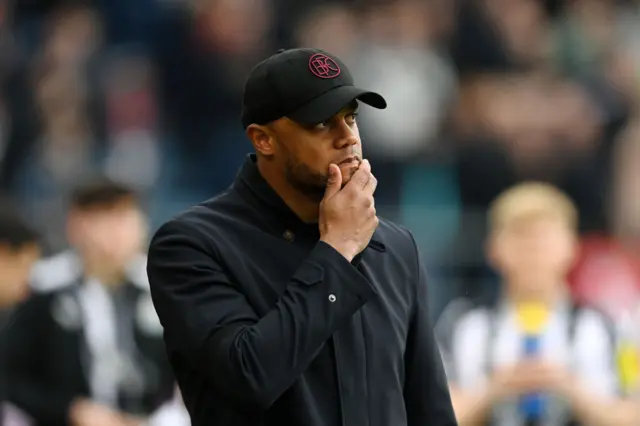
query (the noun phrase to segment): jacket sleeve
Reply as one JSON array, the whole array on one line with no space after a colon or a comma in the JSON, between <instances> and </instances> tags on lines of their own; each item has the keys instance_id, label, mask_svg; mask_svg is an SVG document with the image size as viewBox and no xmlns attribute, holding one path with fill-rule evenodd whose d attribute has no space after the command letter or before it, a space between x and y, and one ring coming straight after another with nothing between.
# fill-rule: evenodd
<instances>
[{"instance_id":1,"label":"jacket sleeve","mask_svg":"<svg viewBox=\"0 0 640 426\"><path fill-rule=\"evenodd\" d=\"M191 367L210 377L216 391L238 402L257 406L266 410L302 374L334 331L341 327L374 293L368 281L341 255L326 243L319 242L289 280L285 291L272 309L262 317L258 317L236 284L231 281L211 248L205 245L197 229L187 222L173 220L162 226L156 233L150 244L147 268L154 304L163 326L168 349L187 361Z\"/></svg>"},{"instance_id":2,"label":"jacket sleeve","mask_svg":"<svg viewBox=\"0 0 640 426\"><path fill-rule=\"evenodd\" d=\"M419 426L428 424L435 426L456 426L457 422L452 405L445 372L427 307L427 282L425 269L415 242L411 236L415 250L416 264L413 284L416 288L416 296L405 354L405 375L406 379L404 392L408 421L408 426Z\"/></svg>"},{"instance_id":3,"label":"jacket sleeve","mask_svg":"<svg viewBox=\"0 0 640 426\"><path fill-rule=\"evenodd\" d=\"M49 295L35 295L17 310L5 331L6 368L8 391L7 399L34 419L37 424L54 424L63 425L68 424L68 412L75 395L57 387L49 385L43 380L39 366L43 364L41 357L46 357L47 351L42 343L46 341L46 316L49 312L50 299Z\"/></svg>"}]
</instances>

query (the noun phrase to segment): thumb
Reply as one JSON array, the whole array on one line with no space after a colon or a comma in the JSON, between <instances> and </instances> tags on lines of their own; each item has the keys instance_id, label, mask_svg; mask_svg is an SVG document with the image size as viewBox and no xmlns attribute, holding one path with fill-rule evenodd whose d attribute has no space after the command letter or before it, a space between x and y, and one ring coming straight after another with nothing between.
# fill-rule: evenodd
<instances>
[{"instance_id":1,"label":"thumb","mask_svg":"<svg viewBox=\"0 0 640 426\"><path fill-rule=\"evenodd\" d=\"M340 168L335 164L330 164L328 172L329 174L326 187L325 194L325 198L329 198L333 196L340 191L342 182L342 177Z\"/></svg>"}]
</instances>

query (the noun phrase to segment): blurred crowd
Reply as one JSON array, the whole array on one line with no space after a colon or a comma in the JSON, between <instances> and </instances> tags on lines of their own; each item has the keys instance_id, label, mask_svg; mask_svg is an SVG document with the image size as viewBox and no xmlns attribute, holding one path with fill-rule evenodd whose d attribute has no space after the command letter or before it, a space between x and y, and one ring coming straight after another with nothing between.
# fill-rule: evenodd
<instances>
[{"instance_id":1,"label":"blurred crowd","mask_svg":"<svg viewBox=\"0 0 640 426\"><path fill-rule=\"evenodd\" d=\"M358 118L365 152L379 181L375 199L379 214L408 226L416 236L431 272L430 290L433 319L454 341L463 331L477 337L486 312L502 313L504 305L520 306L520 293L533 300L549 291L572 306L594 306L611 331L612 349L582 348L583 371L598 371L584 379L610 396L621 386L629 395L639 381L640 313L640 0L0 0L0 194L3 206L31 225L23 231L8 217L0 246L0 285L19 279L18 263L31 274L32 288L45 299L29 306L38 319L38 307L65 305L65 287L91 272L104 283L114 282L138 289L117 303L146 306L145 279L130 266L144 251L145 234L182 209L227 188L250 148L239 121L243 81L254 63L279 49L300 46L323 48L348 64L359 84L384 94L390 106L384 111L362 110ZM149 340L143 357L156 383L130 397L130 406L110 395L93 398L135 416L114 419L94 405L80 405L77 425L91 425L92 415L105 419L100 425L130 425L180 399L162 380L163 362L153 347L161 339L148 318L140 322ZM455 341L441 343L456 398L492 376L487 370L456 367ZM54 407L18 397L20 407L33 417L63 422L58 411L74 400L71 396ZM56 383L58 366L42 367L39 376L29 370L41 362L34 358L20 366L28 380ZM512 228L495 224L495 208L508 217L536 217ZM520 194L512 203L533 208L497 207L508 189ZM518 417L505 407L497 424L518 425ZM31 249L2 262L3 246ZM10 316L8 303L0 304L0 323ZM79 385L68 394L91 395L86 385ZM605 368L607 356L618 361L615 371ZM566 304L558 312L573 321ZM97 289L91 300L105 299ZM561 237L576 241L570 249ZM34 351L27 343L21 356ZM32 333L48 333L39 325Z\"/></svg>"}]
</instances>

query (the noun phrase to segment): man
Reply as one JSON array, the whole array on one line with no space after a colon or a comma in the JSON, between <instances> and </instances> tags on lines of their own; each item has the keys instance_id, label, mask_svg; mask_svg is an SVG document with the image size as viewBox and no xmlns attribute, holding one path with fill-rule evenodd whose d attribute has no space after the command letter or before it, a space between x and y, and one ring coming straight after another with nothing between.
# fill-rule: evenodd
<instances>
[{"instance_id":1,"label":"man","mask_svg":"<svg viewBox=\"0 0 640 426\"><path fill-rule=\"evenodd\" d=\"M442 342L447 354L447 370L454 407L461 425L483 425L514 426L525 425L558 426L581 424L604 426L619 426L621 422L616 406L620 403L614 359L615 353L614 331L604 316L589 308L575 304L570 299L565 280L576 253L577 211L568 197L551 185L539 183L523 183L507 190L495 200L490 210L490 234L488 240L488 257L503 279L502 300L493 307L472 309L462 316L446 334Z\"/></svg>"},{"instance_id":2,"label":"man","mask_svg":"<svg viewBox=\"0 0 640 426\"><path fill-rule=\"evenodd\" d=\"M358 101L380 108L387 106L381 95L356 88L348 69L339 59L316 49L283 50L257 65L248 76L243 99L242 122L257 154L249 156L229 190L163 224L151 241L147 268L154 304L165 330L165 342L193 425L389 426L456 425L440 357L428 320L425 274L412 235L405 229L376 217L373 195L377 183L368 161L363 159L356 118Z\"/></svg>"},{"instance_id":3,"label":"man","mask_svg":"<svg viewBox=\"0 0 640 426\"><path fill-rule=\"evenodd\" d=\"M18 312L8 332L7 369L10 386L8 400L30 415L39 424L54 426L138 426L149 419L151 425L166 423L154 416L161 411L166 418L166 407L173 404L175 383L163 344L161 326L153 309L144 272L145 258L140 254L145 240L144 219L134 193L128 188L104 179L96 179L82 184L72 194L67 229L68 238L72 249L42 261L36 265L32 276L34 295ZM188 424L184 421L168 423L172 426Z\"/></svg>"},{"instance_id":4,"label":"man","mask_svg":"<svg viewBox=\"0 0 640 426\"><path fill-rule=\"evenodd\" d=\"M14 312L17 307L26 300L29 294L29 276L32 266L40 256L39 235L23 220L10 204L2 202L0 206L0 424L10 424L10 418L13 423L17 414L12 414L13 408L5 405L7 394L9 389L6 380L8 373L5 357L9 343L6 339L6 330L14 320Z\"/></svg>"},{"instance_id":5,"label":"man","mask_svg":"<svg viewBox=\"0 0 640 426\"><path fill-rule=\"evenodd\" d=\"M36 231L23 221L13 207L0 202L0 330L4 329L8 322L10 314L14 308L29 296L29 276L32 266L38 259L40 255L39 237Z\"/></svg>"}]
</instances>

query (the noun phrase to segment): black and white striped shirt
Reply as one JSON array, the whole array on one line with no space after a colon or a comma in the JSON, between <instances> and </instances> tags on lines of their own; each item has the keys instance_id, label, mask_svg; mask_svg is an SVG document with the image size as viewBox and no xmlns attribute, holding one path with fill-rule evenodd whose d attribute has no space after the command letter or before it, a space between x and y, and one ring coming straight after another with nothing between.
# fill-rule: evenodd
<instances>
[{"instance_id":1,"label":"black and white striped shirt","mask_svg":"<svg viewBox=\"0 0 640 426\"><path fill-rule=\"evenodd\" d=\"M472 390L480 388L486 383L496 367L512 365L521 358L521 344L523 337L518 325L515 309L505 302L494 308L473 307L463 301L457 301L444 313L437 330L449 381L462 390ZM560 305L551 313L548 324L541 336L541 356L551 362L566 366L584 382L589 388L603 396L615 396L618 392L618 379L615 367L615 337L605 318L599 312L586 308L574 309L568 302ZM523 424L518 409L518 402L514 398L494 407L493 422L496 426L517 426ZM571 414L569 408L560 400L551 398L543 426L562 426L570 424Z\"/></svg>"}]
</instances>

